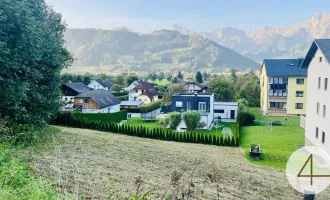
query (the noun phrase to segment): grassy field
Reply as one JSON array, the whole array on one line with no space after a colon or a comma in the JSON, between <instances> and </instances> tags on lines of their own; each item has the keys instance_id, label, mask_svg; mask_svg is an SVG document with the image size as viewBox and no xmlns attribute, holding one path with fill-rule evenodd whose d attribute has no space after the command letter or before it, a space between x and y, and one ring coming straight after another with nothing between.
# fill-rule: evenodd
<instances>
[{"instance_id":1,"label":"grassy field","mask_svg":"<svg viewBox=\"0 0 330 200\"><path fill-rule=\"evenodd\" d=\"M153 82L150 78L148 81L148 82L153 83L157 84L155 85L163 86L167 86L170 82L166 79L159 80L157 79L154 81Z\"/></svg>"},{"instance_id":2,"label":"grassy field","mask_svg":"<svg viewBox=\"0 0 330 200\"><path fill-rule=\"evenodd\" d=\"M78 194L89 199L105 199L115 195L127 197L135 193L137 188L142 192L151 191L151 199L161 199L161 196L170 196L175 193L181 196L182 192L191 191L194 197L189 199L219 199L236 199L302 199L302 195L294 191L289 185L283 170L254 165L250 164L244 157L244 153L241 148L221 147L206 145L171 142L154 140L88 130L71 128L61 128L62 132L56 135L47 144L22 150L17 155L29 164L30 168L39 176L52 180L59 194L67 193ZM318 195L319 199L328 199L329 189Z\"/></svg>"},{"instance_id":3,"label":"grassy field","mask_svg":"<svg viewBox=\"0 0 330 200\"><path fill-rule=\"evenodd\" d=\"M275 167L282 168L286 168L286 162L292 153L297 150L299 146L304 144L304 130L299 127L299 117L289 117L287 123L283 126L272 126L272 133L270 127L266 123L262 123L257 126L243 127L241 130L241 146L244 148L246 156L248 160L255 164ZM249 145L252 143L260 145L263 153L262 160L258 161L254 161L250 160L249 155ZM254 114L258 120L265 122L275 120L280 121L285 124L284 117L262 116L258 108L250 108L250 112Z\"/></svg>"}]
</instances>

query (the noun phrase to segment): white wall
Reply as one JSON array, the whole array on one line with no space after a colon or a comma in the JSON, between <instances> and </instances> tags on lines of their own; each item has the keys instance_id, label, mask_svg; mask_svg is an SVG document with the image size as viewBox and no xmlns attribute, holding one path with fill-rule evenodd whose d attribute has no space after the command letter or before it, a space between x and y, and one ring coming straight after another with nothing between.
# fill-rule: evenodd
<instances>
[{"instance_id":1,"label":"white wall","mask_svg":"<svg viewBox=\"0 0 330 200\"><path fill-rule=\"evenodd\" d=\"M224 110L224 113L218 113L214 112L214 118L221 117L223 119L230 119L230 114L231 110L235 110L235 117L234 121L236 122L236 119L238 110L238 106L236 102L215 102L214 105L214 110Z\"/></svg>"},{"instance_id":2,"label":"white wall","mask_svg":"<svg viewBox=\"0 0 330 200\"><path fill-rule=\"evenodd\" d=\"M309 145L310 141L314 145L320 147L330 154L330 106L330 66L326 59L320 50L318 50L315 55L310 64L308 69L307 98L306 120L305 129L305 138L306 144L304 145ZM328 78L328 87L327 91L324 91L324 78ZM322 134L323 130L325 133L325 144L322 144ZM326 105L326 117L323 117L323 105ZM318 89L318 77L321 77L321 87L322 88ZM317 101L320 105L319 110L319 114L316 113ZM318 138L315 137L316 127L318 127L319 131ZM319 58L321 55L323 58L323 62L319 64Z\"/></svg>"},{"instance_id":3,"label":"white wall","mask_svg":"<svg viewBox=\"0 0 330 200\"><path fill-rule=\"evenodd\" d=\"M119 112L120 110L120 104L119 104L109 107L101 109L82 109L82 113L110 113Z\"/></svg>"},{"instance_id":4,"label":"white wall","mask_svg":"<svg viewBox=\"0 0 330 200\"><path fill-rule=\"evenodd\" d=\"M62 101L67 103L72 102L73 104L75 96L62 96ZM66 99L68 100L65 100Z\"/></svg>"}]
</instances>

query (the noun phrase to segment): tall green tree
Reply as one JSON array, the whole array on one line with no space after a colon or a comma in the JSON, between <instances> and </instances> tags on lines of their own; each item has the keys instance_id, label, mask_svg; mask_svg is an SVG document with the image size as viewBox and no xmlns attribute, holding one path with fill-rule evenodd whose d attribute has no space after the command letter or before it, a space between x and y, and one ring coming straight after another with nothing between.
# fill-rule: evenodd
<instances>
[{"instance_id":1,"label":"tall green tree","mask_svg":"<svg viewBox=\"0 0 330 200\"><path fill-rule=\"evenodd\" d=\"M165 76L164 72L160 72L158 76L159 81L160 80L163 80Z\"/></svg>"},{"instance_id":2,"label":"tall green tree","mask_svg":"<svg viewBox=\"0 0 330 200\"><path fill-rule=\"evenodd\" d=\"M139 78L136 76L128 76L126 77L125 78L125 86L127 87L128 86L135 81L137 81Z\"/></svg>"},{"instance_id":3,"label":"tall green tree","mask_svg":"<svg viewBox=\"0 0 330 200\"><path fill-rule=\"evenodd\" d=\"M235 82L236 82L237 77L236 72L236 70L234 69L230 69L230 79Z\"/></svg>"},{"instance_id":4,"label":"tall green tree","mask_svg":"<svg viewBox=\"0 0 330 200\"><path fill-rule=\"evenodd\" d=\"M203 83L203 79L202 75L200 71L198 71L195 76L195 80L199 83Z\"/></svg>"},{"instance_id":5,"label":"tall green tree","mask_svg":"<svg viewBox=\"0 0 330 200\"><path fill-rule=\"evenodd\" d=\"M183 79L183 73L182 75L181 71L179 71L177 77L179 79Z\"/></svg>"},{"instance_id":6,"label":"tall green tree","mask_svg":"<svg viewBox=\"0 0 330 200\"><path fill-rule=\"evenodd\" d=\"M233 82L224 78L218 77L220 78L215 78L210 80L208 84L208 86L210 90L210 92L214 93L215 97L215 100L220 101L233 101L234 94L233 87Z\"/></svg>"},{"instance_id":7,"label":"tall green tree","mask_svg":"<svg viewBox=\"0 0 330 200\"><path fill-rule=\"evenodd\" d=\"M24 0L20 1L6 0L1 0L0 13L0 97L0 119L11 125L20 124L33 124L42 125L49 121L60 108L60 71L72 63L72 58L69 52L65 49L63 36L65 28L61 15L55 12L42 0Z\"/></svg>"},{"instance_id":8,"label":"tall green tree","mask_svg":"<svg viewBox=\"0 0 330 200\"><path fill-rule=\"evenodd\" d=\"M91 81L91 77L87 75L85 75L82 82L86 85L88 85Z\"/></svg>"},{"instance_id":9,"label":"tall green tree","mask_svg":"<svg viewBox=\"0 0 330 200\"><path fill-rule=\"evenodd\" d=\"M124 76L122 75L118 75L113 78L113 83L119 85L124 85Z\"/></svg>"}]
</instances>

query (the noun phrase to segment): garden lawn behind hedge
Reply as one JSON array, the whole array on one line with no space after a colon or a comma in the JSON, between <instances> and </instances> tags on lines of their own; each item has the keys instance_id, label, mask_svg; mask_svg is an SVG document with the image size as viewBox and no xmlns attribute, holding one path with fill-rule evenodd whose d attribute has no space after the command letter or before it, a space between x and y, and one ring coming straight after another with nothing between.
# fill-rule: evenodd
<instances>
[{"instance_id":1,"label":"garden lawn behind hedge","mask_svg":"<svg viewBox=\"0 0 330 200\"><path fill-rule=\"evenodd\" d=\"M285 125L281 126L273 126L271 133L270 128L266 123L262 123L259 125L244 127L241 128L241 145L245 151L246 157L250 161L255 164L280 168L285 168L287 161L293 152L298 149L299 145L304 145L304 129L299 127L299 117L288 117L288 121ZM262 160L258 161L254 161L250 160L249 153L249 148L251 143L257 144L261 146L262 152ZM285 124L284 117L262 116L258 108L250 108L250 112L254 114L256 118L262 121L271 121L273 120L280 121Z\"/></svg>"}]
</instances>

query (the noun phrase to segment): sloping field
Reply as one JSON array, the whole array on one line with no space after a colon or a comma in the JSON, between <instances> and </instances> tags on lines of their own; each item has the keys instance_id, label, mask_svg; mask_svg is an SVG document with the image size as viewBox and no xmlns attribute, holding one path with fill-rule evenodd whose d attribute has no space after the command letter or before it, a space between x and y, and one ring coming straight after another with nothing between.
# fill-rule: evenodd
<instances>
[{"instance_id":1,"label":"sloping field","mask_svg":"<svg viewBox=\"0 0 330 200\"><path fill-rule=\"evenodd\" d=\"M115 195L122 197L132 196L139 187L139 193L151 191L151 199L159 199L163 196L167 197L176 194L181 197L183 193L190 193L194 196L189 199L302 199L302 195L290 188L283 170L252 165L244 157L243 149L239 148L222 147L161 141L132 137L89 130L70 128L62 128L61 133L57 135L47 144L25 150L18 154L23 158L37 175L52 180L56 186L57 192L61 194L70 193L82 195L89 199L105 199ZM329 191L316 196L320 199L329 199L325 196Z\"/></svg>"}]
</instances>

